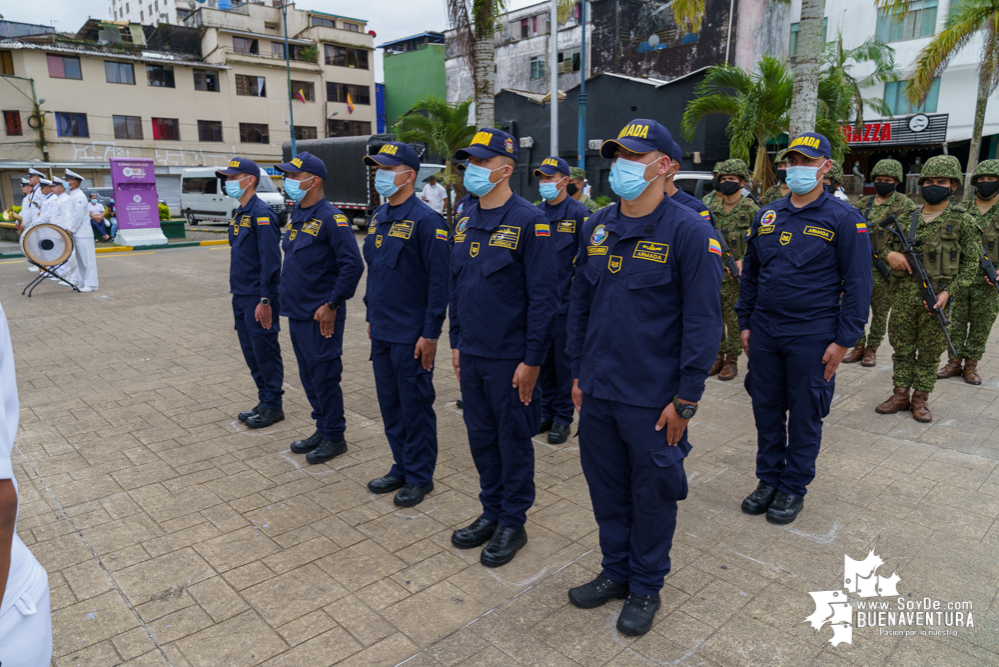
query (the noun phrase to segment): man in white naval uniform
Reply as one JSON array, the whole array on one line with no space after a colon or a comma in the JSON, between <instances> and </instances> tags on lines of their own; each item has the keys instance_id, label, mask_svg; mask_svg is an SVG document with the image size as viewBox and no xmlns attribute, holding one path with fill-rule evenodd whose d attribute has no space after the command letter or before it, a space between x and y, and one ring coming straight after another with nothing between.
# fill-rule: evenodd
<instances>
[{"instance_id":1,"label":"man in white naval uniform","mask_svg":"<svg viewBox=\"0 0 999 667\"><path fill-rule=\"evenodd\" d=\"M42 213L40 217L40 222L54 224L64 229L72 236L70 199L67 193L68 183L58 178L52 178L52 191L42 208ZM49 275L48 279L58 281L60 285L78 284L78 277L76 270L76 261L74 256L70 255L68 261L60 267L53 270L64 280L59 280Z\"/></svg>"},{"instance_id":2,"label":"man in white naval uniform","mask_svg":"<svg viewBox=\"0 0 999 667\"><path fill-rule=\"evenodd\" d=\"M98 290L98 279L96 259L95 241L92 228L89 222L89 206L87 197L81 188L83 177L67 168L64 178L70 188L66 214L71 227L74 245L74 257L76 264L75 282L81 292L90 292Z\"/></svg>"},{"instance_id":3,"label":"man in white naval uniform","mask_svg":"<svg viewBox=\"0 0 999 667\"><path fill-rule=\"evenodd\" d=\"M52 633L49 588L47 573L16 533L18 506L17 483L14 477L11 456L19 418L19 407L12 348L6 316L0 304L0 664L4 667L48 667L52 654Z\"/></svg>"},{"instance_id":4,"label":"man in white naval uniform","mask_svg":"<svg viewBox=\"0 0 999 667\"><path fill-rule=\"evenodd\" d=\"M29 171L28 181L32 191L22 200L22 209L21 213L23 229L21 233L23 235L26 231L39 222L42 203L45 197L42 192L40 180L44 175L40 172L32 168ZM29 271L38 272L39 270L37 266L29 265Z\"/></svg>"}]
</instances>

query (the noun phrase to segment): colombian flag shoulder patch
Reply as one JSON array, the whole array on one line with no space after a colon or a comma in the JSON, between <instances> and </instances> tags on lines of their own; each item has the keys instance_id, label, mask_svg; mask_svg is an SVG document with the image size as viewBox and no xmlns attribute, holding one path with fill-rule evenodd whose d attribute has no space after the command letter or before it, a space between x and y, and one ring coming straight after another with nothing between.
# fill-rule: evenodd
<instances>
[{"instance_id":1,"label":"colombian flag shoulder patch","mask_svg":"<svg viewBox=\"0 0 999 667\"><path fill-rule=\"evenodd\" d=\"M718 241L713 238L709 238L708 249L709 253L712 253L721 256L721 247Z\"/></svg>"},{"instance_id":2,"label":"colombian flag shoulder patch","mask_svg":"<svg viewBox=\"0 0 999 667\"><path fill-rule=\"evenodd\" d=\"M258 225L269 225L271 220L267 217L258 217L256 220Z\"/></svg>"},{"instance_id":3,"label":"colombian flag shoulder patch","mask_svg":"<svg viewBox=\"0 0 999 667\"><path fill-rule=\"evenodd\" d=\"M436 229L436 238L440 240L447 240L448 234L446 230L440 229Z\"/></svg>"},{"instance_id":4,"label":"colombian flag shoulder patch","mask_svg":"<svg viewBox=\"0 0 999 667\"><path fill-rule=\"evenodd\" d=\"M342 214L337 214L333 217L337 225L341 227L349 227L350 224L346 216Z\"/></svg>"},{"instance_id":5,"label":"colombian flag shoulder patch","mask_svg":"<svg viewBox=\"0 0 999 667\"><path fill-rule=\"evenodd\" d=\"M706 210L704 211L699 212L701 216L702 217L706 219L710 219L710 212Z\"/></svg>"},{"instance_id":6,"label":"colombian flag shoulder patch","mask_svg":"<svg viewBox=\"0 0 999 667\"><path fill-rule=\"evenodd\" d=\"M856 228L858 233L867 233L867 228L866 223L856 223Z\"/></svg>"},{"instance_id":7,"label":"colombian flag shoulder patch","mask_svg":"<svg viewBox=\"0 0 999 667\"><path fill-rule=\"evenodd\" d=\"M539 224L541 223L535 225L535 232L536 236L550 236L550 226L547 224Z\"/></svg>"}]
</instances>

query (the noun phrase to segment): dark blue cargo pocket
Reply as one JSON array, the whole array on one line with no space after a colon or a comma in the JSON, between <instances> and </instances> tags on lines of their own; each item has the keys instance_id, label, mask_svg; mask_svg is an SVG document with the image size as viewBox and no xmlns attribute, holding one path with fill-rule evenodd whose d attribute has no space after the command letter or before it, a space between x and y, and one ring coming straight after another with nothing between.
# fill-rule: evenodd
<instances>
[{"instance_id":1,"label":"dark blue cargo pocket","mask_svg":"<svg viewBox=\"0 0 999 667\"><path fill-rule=\"evenodd\" d=\"M412 404L421 406L433 404L436 395L432 379L432 372L425 371L421 367L418 373L414 375L403 375L401 379L404 385L412 397Z\"/></svg>"},{"instance_id":2,"label":"dark blue cargo pocket","mask_svg":"<svg viewBox=\"0 0 999 667\"><path fill-rule=\"evenodd\" d=\"M827 382L822 375L811 375L811 391L815 412L815 416L821 419L826 417L829 413L834 392L835 384L835 377L831 380Z\"/></svg>"},{"instance_id":3,"label":"dark blue cargo pocket","mask_svg":"<svg viewBox=\"0 0 999 667\"><path fill-rule=\"evenodd\" d=\"M658 497L667 501L677 501L685 499L688 493L688 485L683 463L685 456L683 449L678 446L667 446L650 452L653 463L661 470L658 476L661 481Z\"/></svg>"}]
</instances>

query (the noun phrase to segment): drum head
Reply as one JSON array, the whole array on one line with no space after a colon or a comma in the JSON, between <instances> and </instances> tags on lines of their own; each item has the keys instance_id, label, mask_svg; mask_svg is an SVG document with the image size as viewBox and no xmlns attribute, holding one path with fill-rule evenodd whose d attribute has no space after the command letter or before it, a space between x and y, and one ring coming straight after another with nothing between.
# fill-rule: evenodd
<instances>
[{"instance_id":1,"label":"drum head","mask_svg":"<svg viewBox=\"0 0 999 667\"><path fill-rule=\"evenodd\" d=\"M51 267L60 265L68 260L73 251L73 243L72 238L67 231L56 225L46 223L36 225L27 230L21 240L22 250L29 261L44 267Z\"/></svg>"}]
</instances>

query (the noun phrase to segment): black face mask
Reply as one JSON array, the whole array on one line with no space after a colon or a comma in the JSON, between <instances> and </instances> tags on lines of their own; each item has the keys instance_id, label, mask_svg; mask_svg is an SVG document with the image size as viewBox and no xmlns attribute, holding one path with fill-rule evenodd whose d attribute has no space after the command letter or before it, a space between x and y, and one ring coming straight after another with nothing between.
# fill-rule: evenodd
<instances>
[{"instance_id":1,"label":"black face mask","mask_svg":"<svg viewBox=\"0 0 999 667\"><path fill-rule=\"evenodd\" d=\"M730 181L726 181L719 184L718 189L724 196L729 196L734 194L741 189L740 184L735 182Z\"/></svg>"},{"instance_id":2,"label":"black face mask","mask_svg":"<svg viewBox=\"0 0 999 667\"><path fill-rule=\"evenodd\" d=\"M978 196L984 199L991 199L999 190L999 181L979 181L975 186Z\"/></svg>"},{"instance_id":3,"label":"black face mask","mask_svg":"<svg viewBox=\"0 0 999 667\"><path fill-rule=\"evenodd\" d=\"M886 197L897 189L895 183L875 182L874 187L878 195L882 197Z\"/></svg>"},{"instance_id":4,"label":"black face mask","mask_svg":"<svg viewBox=\"0 0 999 667\"><path fill-rule=\"evenodd\" d=\"M575 195L578 191L577 186L573 183L570 182L566 188L567 193L570 197Z\"/></svg>"},{"instance_id":5,"label":"black face mask","mask_svg":"<svg viewBox=\"0 0 999 667\"><path fill-rule=\"evenodd\" d=\"M921 189L922 198L929 204L934 205L942 202L951 196L951 190L949 187L936 185L923 185Z\"/></svg>"},{"instance_id":6,"label":"black face mask","mask_svg":"<svg viewBox=\"0 0 999 667\"><path fill-rule=\"evenodd\" d=\"M779 182L785 182L787 173L786 169L776 169L776 175Z\"/></svg>"},{"instance_id":7,"label":"black face mask","mask_svg":"<svg viewBox=\"0 0 999 667\"><path fill-rule=\"evenodd\" d=\"M836 190L836 186L833 184L829 184L823 186L827 193L831 195L833 195L834 194Z\"/></svg>"}]
</instances>

